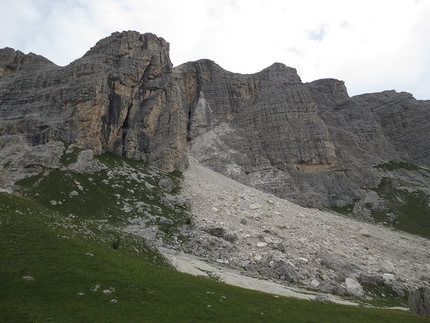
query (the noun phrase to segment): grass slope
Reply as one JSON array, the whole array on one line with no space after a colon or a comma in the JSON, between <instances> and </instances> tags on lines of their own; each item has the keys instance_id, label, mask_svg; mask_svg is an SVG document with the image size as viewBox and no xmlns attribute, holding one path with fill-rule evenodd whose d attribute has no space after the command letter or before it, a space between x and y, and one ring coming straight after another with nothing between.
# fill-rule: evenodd
<instances>
[{"instance_id":1,"label":"grass slope","mask_svg":"<svg viewBox=\"0 0 430 323\"><path fill-rule=\"evenodd\" d=\"M160 229L164 239L174 239L180 241L184 239L178 229L185 224L190 224L190 217L184 205L173 204L166 198L166 194L158 187L158 183L163 179L169 178L177 187L168 194L172 200L179 192L180 179L177 174L164 174L146 163L123 158L113 154L109 153L97 157L99 161L106 166L106 169L90 174L81 174L71 171L65 167L40 174L23 180L18 183L25 196L67 217L75 219L78 223L85 220L96 222L105 221L118 227L124 227L130 224L133 219L140 218L146 219L147 226L156 226Z\"/></svg>"},{"instance_id":2,"label":"grass slope","mask_svg":"<svg viewBox=\"0 0 430 323\"><path fill-rule=\"evenodd\" d=\"M309 322L428 322L428 320L398 311L352 307L279 297L235 287L204 278L179 273L165 266L153 263L123 248L115 249L103 239L89 240L77 226L70 226L51 210L34 202L18 197L0 193L0 322ZM112 290L111 294L105 294L103 290ZM29 280L22 278L29 276L35 280ZM101 287L94 291L96 284Z\"/></svg>"}]
</instances>

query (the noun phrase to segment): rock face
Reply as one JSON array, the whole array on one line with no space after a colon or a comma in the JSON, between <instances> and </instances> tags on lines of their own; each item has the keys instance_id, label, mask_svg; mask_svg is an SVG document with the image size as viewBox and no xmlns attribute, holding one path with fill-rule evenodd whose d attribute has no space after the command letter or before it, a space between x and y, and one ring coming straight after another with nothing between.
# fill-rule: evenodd
<instances>
[{"instance_id":1,"label":"rock face","mask_svg":"<svg viewBox=\"0 0 430 323\"><path fill-rule=\"evenodd\" d=\"M66 143L71 143L82 149L90 149L96 154L108 151L131 158L145 160L167 171L187 169L189 153L201 163L235 180L303 205L322 206L337 205L342 207L362 198L364 205L375 205L377 200L365 189L377 187L382 177L381 171L373 167L388 162L406 162L423 167L430 167L430 146L427 135L430 131L430 101L417 101L410 94L391 91L350 97L342 80L326 79L303 84L295 69L277 63L256 74L244 75L227 72L210 60L201 60L173 67L169 57L169 44L158 36L129 31L114 34L101 40L81 58L64 67L57 66L43 57L32 54L27 55L9 48L0 50L0 186L12 191L14 182L24 176L56 166ZM421 186L428 187L428 177L414 174ZM47 156L34 163L35 154Z\"/></svg>"},{"instance_id":2,"label":"rock face","mask_svg":"<svg viewBox=\"0 0 430 323\"><path fill-rule=\"evenodd\" d=\"M0 57L0 140L3 153L12 147L20 146L22 150L33 151L32 147L44 145L51 141L60 139L84 149L91 149L97 154L108 151L131 158L147 160L166 170L183 169L187 166L186 145L187 116L182 108L176 85L172 80L173 69L169 56L169 46L166 41L151 34L142 35L136 32L113 33L110 37L100 41L81 58L64 67L59 67L43 58L32 54L26 55L8 48L1 50ZM9 164L12 168L17 159L2 159L2 168Z\"/></svg>"},{"instance_id":3,"label":"rock face","mask_svg":"<svg viewBox=\"0 0 430 323\"><path fill-rule=\"evenodd\" d=\"M417 289L409 294L408 304L411 312L412 313L416 315L422 316L430 318L430 289L425 287L424 287Z\"/></svg>"}]
</instances>

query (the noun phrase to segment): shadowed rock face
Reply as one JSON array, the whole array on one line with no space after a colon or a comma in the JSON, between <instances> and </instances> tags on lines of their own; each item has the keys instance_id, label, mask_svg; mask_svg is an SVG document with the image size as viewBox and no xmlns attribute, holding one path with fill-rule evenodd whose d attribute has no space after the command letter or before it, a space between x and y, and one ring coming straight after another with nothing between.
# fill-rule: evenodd
<instances>
[{"instance_id":1,"label":"shadowed rock face","mask_svg":"<svg viewBox=\"0 0 430 323\"><path fill-rule=\"evenodd\" d=\"M430 168L430 145L428 141L430 130L430 101L416 101L410 94L391 91L363 95L350 98L342 81L327 79L303 84L295 69L277 63L256 74L244 75L227 72L210 60L191 62L173 68L169 56L169 43L154 35L135 32L121 32L101 40L81 58L64 67L57 66L43 57L32 54L27 55L9 48L0 51L0 183L3 188L10 188L15 180L30 173L56 166L57 158L47 158L51 152L61 156L61 147L50 142L58 139L98 153L109 151L132 158L146 160L167 171L187 169L188 154L215 170L241 182L305 205L320 206L349 204L363 195L363 189L377 187L382 175L371 166L392 161L403 161ZM42 159L29 166L24 157L34 154L35 147L45 147Z\"/></svg>"}]
</instances>

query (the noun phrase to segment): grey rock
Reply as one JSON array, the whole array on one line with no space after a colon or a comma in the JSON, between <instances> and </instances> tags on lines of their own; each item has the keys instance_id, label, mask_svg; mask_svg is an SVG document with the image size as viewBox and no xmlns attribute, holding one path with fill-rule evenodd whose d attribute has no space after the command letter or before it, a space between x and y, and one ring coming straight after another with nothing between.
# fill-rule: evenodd
<instances>
[{"instance_id":1,"label":"grey rock","mask_svg":"<svg viewBox=\"0 0 430 323\"><path fill-rule=\"evenodd\" d=\"M91 150L84 150L79 153L79 154L76 162L69 165L68 168L70 170L77 173L87 173L92 174L96 172L98 172L104 169L106 169L106 166L97 160L93 158L93 151Z\"/></svg>"},{"instance_id":2,"label":"grey rock","mask_svg":"<svg viewBox=\"0 0 430 323\"><path fill-rule=\"evenodd\" d=\"M319 258L321 259L321 264L326 267L335 271L339 278L339 281L343 281L345 278L351 274L357 273L361 270L356 264L349 262L344 258L338 254L330 253L320 254Z\"/></svg>"},{"instance_id":3,"label":"grey rock","mask_svg":"<svg viewBox=\"0 0 430 323\"><path fill-rule=\"evenodd\" d=\"M363 297L364 293L362 286L354 279L348 277L348 278L345 279L345 285L347 293L351 296L358 297Z\"/></svg>"},{"instance_id":4,"label":"grey rock","mask_svg":"<svg viewBox=\"0 0 430 323\"><path fill-rule=\"evenodd\" d=\"M16 182L27 177L36 175L51 169L58 169L60 165L60 159L65 149L63 142L53 140L41 145L33 146L24 140L25 139L17 135L0 135L0 188L9 191L13 191L13 187Z\"/></svg>"},{"instance_id":5,"label":"grey rock","mask_svg":"<svg viewBox=\"0 0 430 323\"><path fill-rule=\"evenodd\" d=\"M387 260L385 260L381 263L381 267L380 270L382 273L386 273L390 274L394 273L395 268L391 261Z\"/></svg>"},{"instance_id":6,"label":"grey rock","mask_svg":"<svg viewBox=\"0 0 430 323\"><path fill-rule=\"evenodd\" d=\"M295 284L299 283L299 276L295 269L290 265L285 263L285 262L281 260L276 263L276 264L274 268L275 272L283 279L291 283Z\"/></svg>"},{"instance_id":7,"label":"grey rock","mask_svg":"<svg viewBox=\"0 0 430 323\"><path fill-rule=\"evenodd\" d=\"M397 285L393 285L392 288L392 289L399 297L403 298L405 297L405 293L401 287Z\"/></svg>"},{"instance_id":8,"label":"grey rock","mask_svg":"<svg viewBox=\"0 0 430 323\"><path fill-rule=\"evenodd\" d=\"M164 178L159 181L158 186L164 191L169 193L173 191L175 188L176 187L172 180L168 178Z\"/></svg>"},{"instance_id":9,"label":"grey rock","mask_svg":"<svg viewBox=\"0 0 430 323\"><path fill-rule=\"evenodd\" d=\"M221 227L205 227L201 229L213 236L220 237L222 237L225 232L225 229Z\"/></svg>"},{"instance_id":10,"label":"grey rock","mask_svg":"<svg viewBox=\"0 0 430 323\"><path fill-rule=\"evenodd\" d=\"M361 229L359 232L362 236L369 237L371 237L371 234L365 229Z\"/></svg>"},{"instance_id":11,"label":"grey rock","mask_svg":"<svg viewBox=\"0 0 430 323\"><path fill-rule=\"evenodd\" d=\"M320 281L316 279L313 279L310 284L312 286L310 287L317 288L318 288L319 284L320 286Z\"/></svg>"},{"instance_id":12,"label":"grey rock","mask_svg":"<svg viewBox=\"0 0 430 323\"><path fill-rule=\"evenodd\" d=\"M222 238L227 241L231 243L235 242L238 238L236 233L233 233L225 232L222 234Z\"/></svg>"},{"instance_id":13,"label":"grey rock","mask_svg":"<svg viewBox=\"0 0 430 323\"><path fill-rule=\"evenodd\" d=\"M381 275L369 273L362 273L357 277L357 281L361 284L367 286L372 286L370 285L378 286L386 284L384 279Z\"/></svg>"},{"instance_id":14,"label":"grey rock","mask_svg":"<svg viewBox=\"0 0 430 323\"><path fill-rule=\"evenodd\" d=\"M430 288L426 287L422 287L410 292L408 300L408 305L411 313L415 314L416 315L425 317L430 318Z\"/></svg>"},{"instance_id":15,"label":"grey rock","mask_svg":"<svg viewBox=\"0 0 430 323\"><path fill-rule=\"evenodd\" d=\"M276 244L275 248L280 251L283 252L285 252L286 249L284 244L280 243L279 243L277 244Z\"/></svg>"},{"instance_id":16,"label":"grey rock","mask_svg":"<svg viewBox=\"0 0 430 323\"><path fill-rule=\"evenodd\" d=\"M248 266L251 262L250 260L244 260L243 262L242 260L241 266L244 267Z\"/></svg>"},{"instance_id":17,"label":"grey rock","mask_svg":"<svg viewBox=\"0 0 430 323\"><path fill-rule=\"evenodd\" d=\"M382 276L386 283L389 283L395 280L395 276L392 274L384 273Z\"/></svg>"},{"instance_id":18,"label":"grey rock","mask_svg":"<svg viewBox=\"0 0 430 323\"><path fill-rule=\"evenodd\" d=\"M160 203L164 206L170 210L174 210L175 208L174 204L167 198L167 197L164 196L160 197Z\"/></svg>"},{"instance_id":19,"label":"grey rock","mask_svg":"<svg viewBox=\"0 0 430 323\"><path fill-rule=\"evenodd\" d=\"M331 302L330 296L325 294L317 294L315 298L316 301L323 302Z\"/></svg>"},{"instance_id":20,"label":"grey rock","mask_svg":"<svg viewBox=\"0 0 430 323\"><path fill-rule=\"evenodd\" d=\"M336 295L344 295L345 293L344 289L338 284L337 284L334 282L326 281L322 281L318 287L319 290L323 293L330 293Z\"/></svg>"}]
</instances>

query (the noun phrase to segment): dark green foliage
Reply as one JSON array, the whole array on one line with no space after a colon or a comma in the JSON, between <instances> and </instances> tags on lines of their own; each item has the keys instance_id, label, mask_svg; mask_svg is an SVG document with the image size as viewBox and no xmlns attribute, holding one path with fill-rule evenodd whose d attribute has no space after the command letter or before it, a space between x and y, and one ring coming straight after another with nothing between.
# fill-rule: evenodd
<instances>
[{"instance_id":1,"label":"dark green foliage","mask_svg":"<svg viewBox=\"0 0 430 323\"><path fill-rule=\"evenodd\" d=\"M392 171L398 169L402 169L411 170L415 171L419 169L419 167L415 165L403 162L391 162L383 164L382 164L375 167L388 171Z\"/></svg>"},{"instance_id":2,"label":"dark green foliage","mask_svg":"<svg viewBox=\"0 0 430 323\"><path fill-rule=\"evenodd\" d=\"M112 243L112 248L116 250L119 249L121 240L120 237L117 237Z\"/></svg>"},{"instance_id":3,"label":"dark green foliage","mask_svg":"<svg viewBox=\"0 0 430 323\"><path fill-rule=\"evenodd\" d=\"M341 206L343 207L337 206L331 206L329 209L337 213L345 215L351 215L353 210L354 205L350 204L351 205Z\"/></svg>"}]
</instances>

